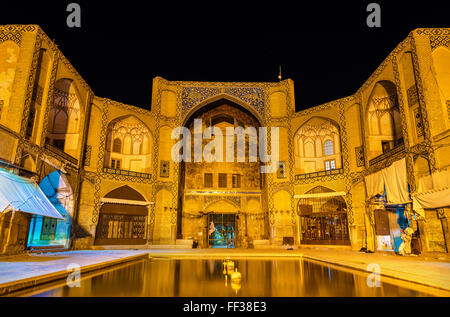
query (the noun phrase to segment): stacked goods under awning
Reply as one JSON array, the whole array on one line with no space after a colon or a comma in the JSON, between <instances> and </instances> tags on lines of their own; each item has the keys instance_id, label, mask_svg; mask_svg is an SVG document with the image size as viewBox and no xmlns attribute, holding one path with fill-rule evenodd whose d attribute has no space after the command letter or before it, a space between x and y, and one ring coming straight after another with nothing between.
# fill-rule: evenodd
<instances>
[{"instance_id":1,"label":"stacked goods under awning","mask_svg":"<svg viewBox=\"0 0 450 317\"><path fill-rule=\"evenodd\" d=\"M62 216L48 199L36 183L30 180L13 174L3 169L0 169L0 212L4 212L8 210L12 210L59 219L64 219Z\"/></svg>"}]
</instances>

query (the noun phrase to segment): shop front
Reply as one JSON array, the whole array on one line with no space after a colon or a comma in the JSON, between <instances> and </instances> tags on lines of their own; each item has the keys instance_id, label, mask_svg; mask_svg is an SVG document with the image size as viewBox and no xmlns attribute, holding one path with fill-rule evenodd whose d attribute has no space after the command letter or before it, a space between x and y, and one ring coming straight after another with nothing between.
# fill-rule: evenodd
<instances>
[{"instance_id":1,"label":"shop front","mask_svg":"<svg viewBox=\"0 0 450 317\"><path fill-rule=\"evenodd\" d=\"M346 204L343 198L344 192L336 192L321 186L319 186L302 195L296 195L295 198L299 198L297 206L297 211L300 218L300 239L301 244L347 245L350 245L350 240L348 228L348 224L346 210Z\"/></svg>"},{"instance_id":2,"label":"shop front","mask_svg":"<svg viewBox=\"0 0 450 317\"><path fill-rule=\"evenodd\" d=\"M59 219L38 215L33 215L31 221L28 239L28 247L59 246L67 248L69 245L72 223L73 203L73 193L67 177L59 171L54 171L43 178L39 186L42 191L53 206L62 215L64 219Z\"/></svg>"},{"instance_id":3,"label":"shop front","mask_svg":"<svg viewBox=\"0 0 450 317\"><path fill-rule=\"evenodd\" d=\"M94 244L97 245L143 245L147 243L148 239L148 230L149 208L152 203L145 200L143 196L129 186L124 186L108 193L105 197L101 199L101 206Z\"/></svg>"},{"instance_id":4,"label":"shop front","mask_svg":"<svg viewBox=\"0 0 450 317\"><path fill-rule=\"evenodd\" d=\"M30 227L30 219L35 218L48 219L47 224L66 220L48 199L46 195L34 181L14 174L4 169L0 169L0 254L13 254L25 250L27 243L27 238Z\"/></svg>"},{"instance_id":5,"label":"shop front","mask_svg":"<svg viewBox=\"0 0 450 317\"><path fill-rule=\"evenodd\" d=\"M403 242L401 238L401 232L408 227L410 227L408 219L405 216L405 206L403 205L396 206L392 205L379 208L374 211L376 241L377 251L393 251L398 252L401 244Z\"/></svg>"}]
</instances>

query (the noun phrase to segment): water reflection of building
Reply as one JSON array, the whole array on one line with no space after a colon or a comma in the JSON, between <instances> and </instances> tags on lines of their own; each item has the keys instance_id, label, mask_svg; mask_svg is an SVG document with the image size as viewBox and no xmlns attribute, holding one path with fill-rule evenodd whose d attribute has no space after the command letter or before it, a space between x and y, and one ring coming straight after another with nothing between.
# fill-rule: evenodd
<instances>
[{"instance_id":1,"label":"water reflection of building","mask_svg":"<svg viewBox=\"0 0 450 317\"><path fill-rule=\"evenodd\" d=\"M48 196L65 216L66 220L12 218L9 212L1 213L3 236L24 226L30 229L28 243L19 239L13 243L23 249L28 245L60 245L78 249L117 244L131 246L188 244L195 240L200 247L280 247L284 244L336 244L358 250L364 247L377 250L384 245L395 247L406 209L409 224L421 235L415 242L424 251L448 251L448 204L424 204L426 194L435 194L446 186L438 180L448 179L449 154L448 139L450 123L448 112L450 96L448 29L416 29L401 42L354 95L304 110L296 112L293 81L289 80L269 83L205 82L168 81L159 77L153 80L151 111L98 97L56 46L37 25L0 26L0 164L11 171L35 180L44 187L45 179L56 178L60 180L47 186ZM280 160L277 173L263 174L259 172L260 162L207 163L195 162L178 164L172 161L171 150L175 140L171 139L172 129L182 124L190 128L195 118L203 118L202 131L211 126L224 130L228 127L280 127ZM419 205L410 213L410 201L392 200L392 188L377 184L368 191L366 179L395 165L396 171L405 171L406 181L394 182L418 199ZM211 234L212 223L217 225Z\"/></svg>"},{"instance_id":2,"label":"water reflection of building","mask_svg":"<svg viewBox=\"0 0 450 317\"><path fill-rule=\"evenodd\" d=\"M230 276L234 271L226 272L227 280L224 279L223 260L193 260L189 259L177 260L159 258L127 265L118 269L113 269L109 272L82 280L81 287L62 287L43 294L54 296L75 296L79 297L100 296L132 296L169 297L229 297L233 296L252 297L319 297L392 296L415 296L424 294L414 290L383 282L378 287L370 287L367 282L367 273L337 269L324 265L302 260L283 259L273 260L266 259L248 260L233 259L234 266L241 274L241 281L233 281Z\"/></svg>"}]
</instances>

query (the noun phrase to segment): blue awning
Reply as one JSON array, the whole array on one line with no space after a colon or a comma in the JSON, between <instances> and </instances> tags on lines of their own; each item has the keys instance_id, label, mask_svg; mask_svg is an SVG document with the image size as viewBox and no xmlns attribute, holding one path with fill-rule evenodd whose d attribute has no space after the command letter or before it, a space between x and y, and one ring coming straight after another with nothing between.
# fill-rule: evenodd
<instances>
[{"instance_id":1,"label":"blue awning","mask_svg":"<svg viewBox=\"0 0 450 317\"><path fill-rule=\"evenodd\" d=\"M0 212L3 212L9 208L27 213L60 219L65 219L62 216L48 199L37 184L28 179L15 175L3 169L0 169Z\"/></svg>"}]
</instances>

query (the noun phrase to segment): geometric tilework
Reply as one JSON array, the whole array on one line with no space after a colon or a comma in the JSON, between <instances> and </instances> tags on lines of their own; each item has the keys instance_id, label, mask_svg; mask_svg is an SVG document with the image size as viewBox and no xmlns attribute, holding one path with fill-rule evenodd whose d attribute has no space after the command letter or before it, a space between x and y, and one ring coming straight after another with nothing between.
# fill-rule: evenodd
<instances>
[{"instance_id":1,"label":"geometric tilework","mask_svg":"<svg viewBox=\"0 0 450 317\"><path fill-rule=\"evenodd\" d=\"M407 90L407 94L408 104L410 107L417 103L419 99L417 89L415 84L414 84L409 88Z\"/></svg>"},{"instance_id":2,"label":"geometric tilework","mask_svg":"<svg viewBox=\"0 0 450 317\"><path fill-rule=\"evenodd\" d=\"M183 117L186 115L188 111L203 101L220 94L226 94L237 98L243 101L257 111L263 119L265 116L265 96L264 89L259 87L182 87L182 95L181 108Z\"/></svg>"},{"instance_id":3,"label":"geometric tilework","mask_svg":"<svg viewBox=\"0 0 450 317\"><path fill-rule=\"evenodd\" d=\"M450 47L450 30L447 28L424 28L420 29L417 29L417 34L421 35L422 34L427 35L429 36L430 44L432 51L439 47L440 46Z\"/></svg>"},{"instance_id":4,"label":"geometric tilework","mask_svg":"<svg viewBox=\"0 0 450 317\"><path fill-rule=\"evenodd\" d=\"M92 151L92 146L90 145L86 145L84 153L84 166L90 166L91 157Z\"/></svg>"},{"instance_id":5,"label":"geometric tilework","mask_svg":"<svg viewBox=\"0 0 450 317\"><path fill-rule=\"evenodd\" d=\"M220 94L221 90L220 88L212 87L213 88L207 87L182 87L182 110L183 114L190 110L190 109L204 100L214 96Z\"/></svg>"},{"instance_id":6,"label":"geometric tilework","mask_svg":"<svg viewBox=\"0 0 450 317\"><path fill-rule=\"evenodd\" d=\"M448 115L449 121L450 119L450 100L446 100L447 109Z\"/></svg>"},{"instance_id":7,"label":"geometric tilework","mask_svg":"<svg viewBox=\"0 0 450 317\"><path fill-rule=\"evenodd\" d=\"M440 46L450 47L450 36L430 36L430 42L432 50L433 50Z\"/></svg>"},{"instance_id":8,"label":"geometric tilework","mask_svg":"<svg viewBox=\"0 0 450 317\"><path fill-rule=\"evenodd\" d=\"M19 45L20 45L22 34L18 32L10 33L4 33L0 32L0 43L3 42L10 40L14 42Z\"/></svg>"},{"instance_id":9,"label":"geometric tilework","mask_svg":"<svg viewBox=\"0 0 450 317\"><path fill-rule=\"evenodd\" d=\"M227 200L229 201L238 208L241 208L241 197L239 196L229 196L225 195L221 196L211 195L208 195L204 196L204 204L203 208L207 208L206 207L214 202L222 200Z\"/></svg>"},{"instance_id":10,"label":"geometric tilework","mask_svg":"<svg viewBox=\"0 0 450 317\"><path fill-rule=\"evenodd\" d=\"M358 146L360 147L355 147L356 163L357 166L360 167L365 165L364 154L364 147L362 146Z\"/></svg>"},{"instance_id":11,"label":"geometric tilework","mask_svg":"<svg viewBox=\"0 0 450 317\"><path fill-rule=\"evenodd\" d=\"M36 27L32 25L6 25L4 26L0 26L0 43L3 42L10 40L14 42L18 45L20 46L21 45L22 35L23 32L34 32L36 29Z\"/></svg>"},{"instance_id":12,"label":"geometric tilework","mask_svg":"<svg viewBox=\"0 0 450 317\"><path fill-rule=\"evenodd\" d=\"M234 88L227 87L229 88L225 88L225 93L232 96L236 97L242 100L246 103L253 107L262 117L264 117L265 103L264 93L264 89L260 88L250 87L240 87Z\"/></svg>"},{"instance_id":13,"label":"geometric tilework","mask_svg":"<svg viewBox=\"0 0 450 317\"><path fill-rule=\"evenodd\" d=\"M414 109L414 117L415 121L416 131L418 137L422 137L424 134L424 130L422 118L421 112L419 108L415 108L417 109Z\"/></svg>"}]
</instances>

